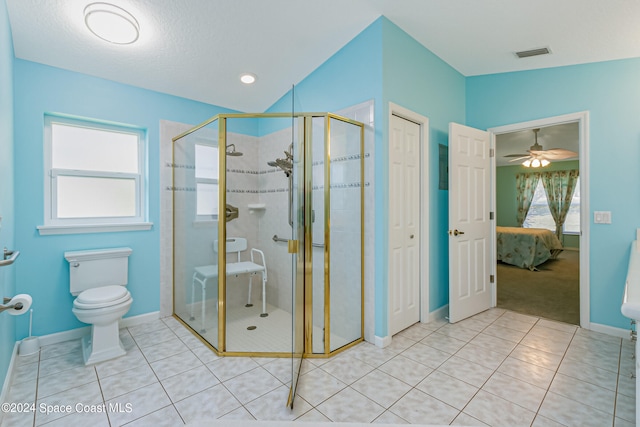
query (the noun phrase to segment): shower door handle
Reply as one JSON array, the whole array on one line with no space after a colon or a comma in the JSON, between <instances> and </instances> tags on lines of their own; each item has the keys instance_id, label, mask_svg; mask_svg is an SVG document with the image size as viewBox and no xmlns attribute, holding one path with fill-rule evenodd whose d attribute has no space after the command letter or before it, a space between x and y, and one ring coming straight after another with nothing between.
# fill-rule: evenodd
<instances>
[{"instance_id":1,"label":"shower door handle","mask_svg":"<svg viewBox=\"0 0 640 427\"><path fill-rule=\"evenodd\" d=\"M288 253L293 254L297 254L298 252L298 240L288 240Z\"/></svg>"}]
</instances>

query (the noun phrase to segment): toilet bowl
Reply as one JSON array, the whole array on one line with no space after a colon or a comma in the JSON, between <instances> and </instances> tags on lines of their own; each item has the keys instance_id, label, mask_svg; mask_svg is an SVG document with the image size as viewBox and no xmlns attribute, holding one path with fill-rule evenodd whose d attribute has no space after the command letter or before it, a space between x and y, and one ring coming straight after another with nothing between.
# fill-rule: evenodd
<instances>
[{"instance_id":1,"label":"toilet bowl","mask_svg":"<svg viewBox=\"0 0 640 427\"><path fill-rule=\"evenodd\" d=\"M128 272L128 257L132 251L128 248L83 251L65 252L65 257L70 265L70 287L72 295L77 296L73 302L72 312L80 321L91 325L91 334L82 338L83 359L86 365L93 364L124 355L126 351L121 343L119 335L119 321L122 316L127 313L133 301L130 293L126 288Z\"/></svg>"},{"instance_id":2,"label":"toilet bowl","mask_svg":"<svg viewBox=\"0 0 640 427\"><path fill-rule=\"evenodd\" d=\"M122 345L119 335L119 321L122 316L127 313L133 301L129 292L122 286L114 285L105 287L92 289L80 293L74 301L72 311L81 322L92 325L91 334L84 336L82 340L83 357L86 365L107 360L124 355L126 351ZM100 291L99 294L93 291Z\"/></svg>"}]
</instances>

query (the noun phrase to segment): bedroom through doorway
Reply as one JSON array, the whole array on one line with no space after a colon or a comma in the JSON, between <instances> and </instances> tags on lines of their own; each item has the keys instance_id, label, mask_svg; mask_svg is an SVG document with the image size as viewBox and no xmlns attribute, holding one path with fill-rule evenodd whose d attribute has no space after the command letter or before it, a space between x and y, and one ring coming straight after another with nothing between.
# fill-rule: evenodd
<instances>
[{"instance_id":1,"label":"bedroom through doorway","mask_svg":"<svg viewBox=\"0 0 640 427\"><path fill-rule=\"evenodd\" d=\"M581 274L580 261L582 208L580 173L581 123L577 120L559 123L528 123L504 133L495 132L495 191L496 301L497 307L575 325L581 325Z\"/></svg>"}]
</instances>

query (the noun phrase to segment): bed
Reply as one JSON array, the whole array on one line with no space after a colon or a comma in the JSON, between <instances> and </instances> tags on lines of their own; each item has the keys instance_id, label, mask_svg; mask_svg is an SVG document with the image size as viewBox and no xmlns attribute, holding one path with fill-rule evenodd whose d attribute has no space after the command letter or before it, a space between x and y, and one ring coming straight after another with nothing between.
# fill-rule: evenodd
<instances>
[{"instance_id":1,"label":"bed","mask_svg":"<svg viewBox=\"0 0 640 427\"><path fill-rule=\"evenodd\" d=\"M502 262L535 271L537 266L550 259L556 258L562 251L562 244L554 233L548 229L534 228L508 227L500 227L496 227L497 247L497 259Z\"/></svg>"}]
</instances>

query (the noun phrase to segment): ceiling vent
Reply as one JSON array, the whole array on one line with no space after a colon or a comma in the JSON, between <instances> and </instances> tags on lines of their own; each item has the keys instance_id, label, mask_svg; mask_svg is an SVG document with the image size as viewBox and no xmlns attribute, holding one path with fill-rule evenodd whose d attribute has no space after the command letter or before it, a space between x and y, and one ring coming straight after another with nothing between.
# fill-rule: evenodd
<instances>
[{"instance_id":1,"label":"ceiling vent","mask_svg":"<svg viewBox=\"0 0 640 427\"><path fill-rule=\"evenodd\" d=\"M525 58L535 56L550 54L552 52L546 47L542 48L541 48L524 51L517 52L515 53L518 58Z\"/></svg>"}]
</instances>

